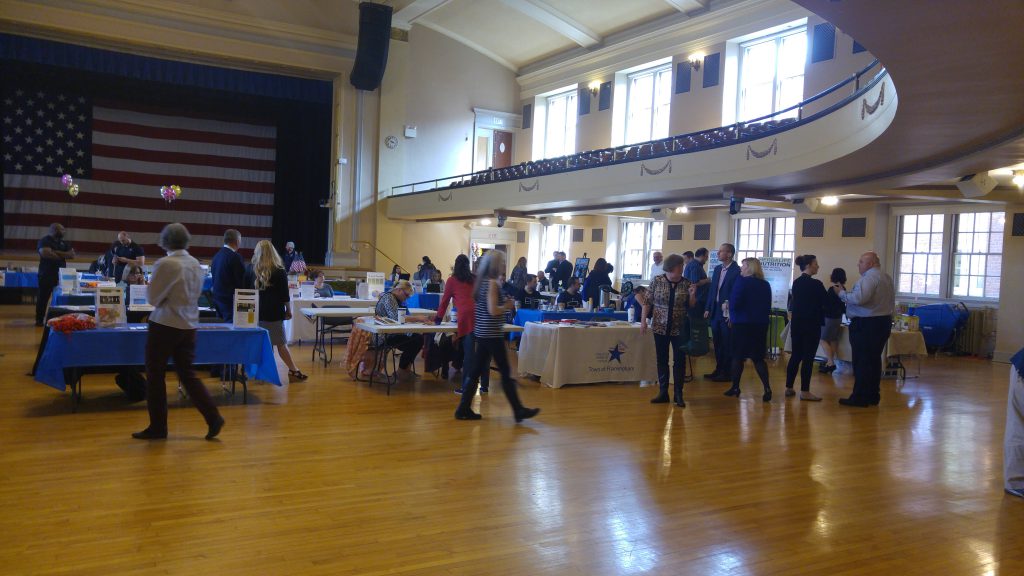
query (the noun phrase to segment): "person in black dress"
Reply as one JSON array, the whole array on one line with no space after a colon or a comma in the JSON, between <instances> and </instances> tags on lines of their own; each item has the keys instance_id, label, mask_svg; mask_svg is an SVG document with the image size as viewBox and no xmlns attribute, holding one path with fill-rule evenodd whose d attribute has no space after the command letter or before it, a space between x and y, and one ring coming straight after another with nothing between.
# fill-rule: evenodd
<instances>
[{"instance_id":1,"label":"person in black dress","mask_svg":"<svg viewBox=\"0 0 1024 576\"><path fill-rule=\"evenodd\" d=\"M801 255L795 261L802 273L793 283L790 304L791 319L790 326L790 336L792 344L791 356L787 366L786 397L795 396L794 384L798 371L801 378L800 400L819 401L822 399L811 393L809 389L813 366L824 317L823 313L826 294L823 284L812 277L820 270L815 255Z\"/></svg>"},{"instance_id":2,"label":"person in black dress","mask_svg":"<svg viewBox=\"0 0 1024 576\"><path fill-rule=\"evenodd\" d=\"M845 284L847 277L844 268L835 268L832 272L830 277L831 285L827 292L824 304L824 323L822 327L820 336L821 346L826 354L826 358L819 371L823 373L831 373L836 370L835 357L838 352L839 333L843 317L846 311L846 304L839 298L839 293L845 290Z\"/></svg>"},{"instance_id":3,"label":"person in black dress","mask_svg":"<svg viewBox=\"0 0 1024 576\"><path fill-rule=\"evenodd\" d=\"M298 369L291 356L287 343L283 322L292 318L287 275L281 258L269 240L261 240L253 251L252 265L245 271L243 282L246 287L256 289L259 294L259 326L267 330L271 341L289 370L289 382L298 382L306 380L307 376Z\"/></svg>"}]
</instances>

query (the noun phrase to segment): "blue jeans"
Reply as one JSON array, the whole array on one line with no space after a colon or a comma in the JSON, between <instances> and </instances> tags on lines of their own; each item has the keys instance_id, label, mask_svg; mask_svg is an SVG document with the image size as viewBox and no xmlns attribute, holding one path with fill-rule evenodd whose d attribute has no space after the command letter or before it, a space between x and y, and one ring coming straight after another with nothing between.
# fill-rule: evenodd
<instances>
[{"instance_id":1,"label":"blue jeans","mask_svg":"<svg viewBox=\"0 0 1024 576\"><path fill-rule=\"evenodd\" d=\"M476 339L471 332L462 338L462 343L464 350L463 369L463 380L462 385L464 390L468 385L469 376L475 359L475 343ZM486 369L480 371L479 376L479 385L484 388L489 388L489 375L490 369L489 365Z\"/></svg>"},{"instance_id":2,"label":"blue jeans","mask_svg":"<svg viewBox=\"0 0 1024 576\"><path fill-rule=\"evenodd\" d=\"M660 389L667 393L669 381L669 349L671 348L673 355L672 377L676 391L681 392L685 377L686 369L686 354L687 334L683 333L676 336L661 335L654 333L657 372Z\"/></svg>"}]
</instances>

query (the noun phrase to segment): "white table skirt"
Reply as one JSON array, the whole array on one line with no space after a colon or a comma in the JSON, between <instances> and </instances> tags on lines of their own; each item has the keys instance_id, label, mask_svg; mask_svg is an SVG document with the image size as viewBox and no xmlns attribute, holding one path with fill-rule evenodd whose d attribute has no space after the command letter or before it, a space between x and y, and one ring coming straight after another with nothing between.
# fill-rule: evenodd
<instances>
[{"instance_id":1,"label":"white table skirt","mask_svg":"<svg viewBox=\"0 0 1024 576\"><path fill-rule=\"evenodd\" d=\"M328 307L372 308L377 304L377 299L367 299L345 298L335 297L337 298L300 299L296 298L291 301L292 320L286 320L284 324L286 339L289 343L303 341L314 342L316 335L315 324L300 313L301 308Z\"/></svg>"},{"instance_id":2,"label":"white table skirt","mask_svg":"<svg viewBox=\"0 0 1024 576\"><path fill-rule=\"evenodd\" d=\"M656 380L657 376L653 334L642 336L639 325L600 327L588 327L548 324L531 322L526 324L519 352L519 372L538 375L545 385L556 388L569 384L612 382L631 382Z\"/></svg>"},{"instance_id":3,"label":"white table skirt","mask_svg":"<svg viewBox=\"0 0 1024 576\"><path fill-rule=\"evenodd\" d=\"M927 356L928 352L921 331L893 331L883 352L883 357L912 355ZM847 325L842 325L839 330L838 351L836 357L840 361L852 362L852 350L849 337L849 330ZM785 342L784 347L785 352L792 352L792 347L788 324L784 331ZM817 357L825 357L826 355L820 344L816 352Z\"/></svg>"}]
</instances>

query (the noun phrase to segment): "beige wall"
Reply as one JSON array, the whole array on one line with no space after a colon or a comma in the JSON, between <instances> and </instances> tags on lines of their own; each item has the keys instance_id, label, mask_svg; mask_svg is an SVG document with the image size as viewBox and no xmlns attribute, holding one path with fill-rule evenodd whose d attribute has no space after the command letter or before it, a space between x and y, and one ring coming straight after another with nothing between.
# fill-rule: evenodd
<instances>
[{"instance_id":1,"label":"beige wall","mask_svg":"<svg viewBox=\"0 0 1024 576\"><path fill-rule=\"evenodd\" d=\"M1024 203L1007 205L1006 224L1003 249L1004 254L1000 284L1001 304L998 314L998 329L994 356L995 360L1005 362L1024 346L1024 306L1014 305L1021 292L1021 288L1024 284L1024 257L1019 256L1024 252L1024 236L1012 237L1012 222L1015 213L1024 213Z\"/></svg>"},{"instance_id":2,"label":"beige wall","mask_svg":"<svg viewBox=\"0 0 1024 576\"><path fill-rule=\"evenodd\" d=\"M591 106L589 114L577 117L577 138L576 147L577 151L584 151L600 149L609 147L612 128L612 112L614 105L603 111L599 111L599 97L591 96L586 84L580 84L578 88L585 89L584 93L591 99ZM611 81L611 77L594 79L600 82Z\"/></svg>"},{"instance_id":3,"label":"beige wall","mask_svg":"<svg viewBox=\"0 0 1024 576\"><path fill-rule=\"evenodd\" d=\"M819 17L813 15L808 18L808 57L805 69L804 90L804 99L809 98L852 75L866 66L875 58L867 51L856 54L852 52L854 39L840 30L836 29L835 55L833 59L812 64L810 57L813 41L813 27L825 21ZM806 117L835 103L837 98L824 98L819 102L811 103L803 110ZM836 94L843 98L852 93L855 88L842 89ZM868 79L879 70L875 69L865 78Z\"/></svg>"}]
</instances>

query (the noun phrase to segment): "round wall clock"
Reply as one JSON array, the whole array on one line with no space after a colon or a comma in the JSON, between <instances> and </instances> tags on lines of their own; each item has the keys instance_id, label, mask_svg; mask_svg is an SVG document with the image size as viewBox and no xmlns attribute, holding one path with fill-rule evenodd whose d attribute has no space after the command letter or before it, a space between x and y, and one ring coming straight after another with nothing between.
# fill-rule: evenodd
<instances>
[{"instance_id":1,"label":"round wall clock","mask_svg":"<svg viewBox=\"0 0 1024 576\"><path fill-rule=\"evenodd\" d=\"M397 148L399 142L397 138L393 135L388 135L385 139L384 143L388 149L393 149Z\"/></svg>"}]
</instances>

